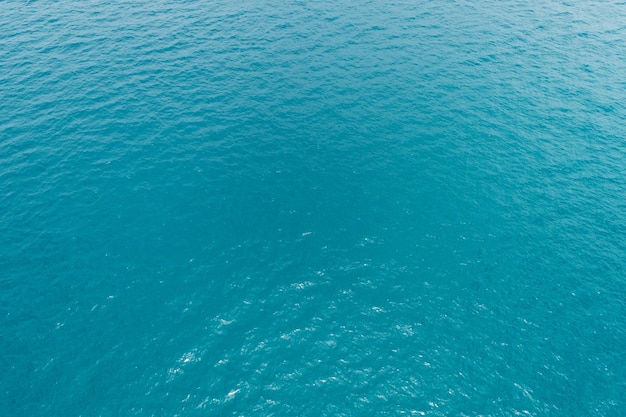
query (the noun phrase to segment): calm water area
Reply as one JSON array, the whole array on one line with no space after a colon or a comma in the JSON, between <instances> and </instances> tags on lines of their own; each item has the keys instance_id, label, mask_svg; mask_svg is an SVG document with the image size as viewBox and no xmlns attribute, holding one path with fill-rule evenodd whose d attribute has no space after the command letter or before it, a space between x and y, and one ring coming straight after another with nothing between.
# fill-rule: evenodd
<instances>
[{"instance_id":1,"label":"calm water area","mask_svg":"<svg viewBox=\"0 0 626 417\"><path fill-rule=\"evenodd\" d=\"M362 1L88 0L0 1L0 416L82 416L621 416L626 415L626 5L623 1L367 0Z\"/></svg>"}]
</instances>

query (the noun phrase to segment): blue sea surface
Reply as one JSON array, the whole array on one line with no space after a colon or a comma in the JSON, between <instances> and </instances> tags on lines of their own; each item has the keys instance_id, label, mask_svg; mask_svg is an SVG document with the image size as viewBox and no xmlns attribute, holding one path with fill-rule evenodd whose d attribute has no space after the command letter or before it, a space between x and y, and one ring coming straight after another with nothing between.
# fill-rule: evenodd
<instances>
[{"instance_id":1,"label":"blue sea surface","mask_svg":"<svg viewBox=\"0 0 626 417\"><path fill-rule=\"evenodd\" d=\"M626 416L626 3L622 1L370 0L334 1L6 0L0 2L0 415L10 417L55 416Z\"/></svg>"}]
</instances>

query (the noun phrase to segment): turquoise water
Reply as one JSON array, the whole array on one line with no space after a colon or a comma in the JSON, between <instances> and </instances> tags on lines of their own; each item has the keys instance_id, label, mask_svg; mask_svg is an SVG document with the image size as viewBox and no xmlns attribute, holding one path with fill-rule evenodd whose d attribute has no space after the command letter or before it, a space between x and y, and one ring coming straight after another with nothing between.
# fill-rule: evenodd
<instances>
[{"instance_id":1,"label":"turquoise water","mask_svg":"<svg viewBox=\"0 0 626 417\"><path fill-rule=\"evenodd\" d=\"M80 2L7 0L0 5L0 416L249 416L508 415L622 416L626 407L626 2L421 1L132 1L90 0Z\"/></svg>"}]
</instances>

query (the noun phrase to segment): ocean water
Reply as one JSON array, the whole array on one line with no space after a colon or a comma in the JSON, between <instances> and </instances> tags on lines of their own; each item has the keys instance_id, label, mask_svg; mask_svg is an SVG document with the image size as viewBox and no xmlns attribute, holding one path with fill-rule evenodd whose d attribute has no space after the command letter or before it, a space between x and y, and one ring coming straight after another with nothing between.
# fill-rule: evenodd
<instances>
[{"instance_id":1,"label":"ocean water","mask_svg":"<svg viewBox=\"0 0 626 417\"><path fill-rule=\"evenodd\" d=\"M0 416L40 416L624 416L626 410L626 2L415 0L225 1L7 0L0 2Z\"/></svg>"}]
</instances>

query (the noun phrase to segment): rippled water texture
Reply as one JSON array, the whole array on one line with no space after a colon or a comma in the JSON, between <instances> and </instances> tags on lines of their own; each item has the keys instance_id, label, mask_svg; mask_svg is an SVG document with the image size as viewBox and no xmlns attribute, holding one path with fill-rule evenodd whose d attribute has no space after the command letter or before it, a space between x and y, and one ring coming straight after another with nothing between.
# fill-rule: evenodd
<instances>
[{"instance_id":1,"label":"rippled water texture","mask_svg":"<svg viewBox=\"0 0 626 417\"><path fill-rule=\"evenodd\" d=\"M626 5L615 1L578 2L321 0L317 1L7 1L0 4L0 413L7 416L299 416L457 415L622 416L626 409Z\"/></svg>"}]
</instances>

